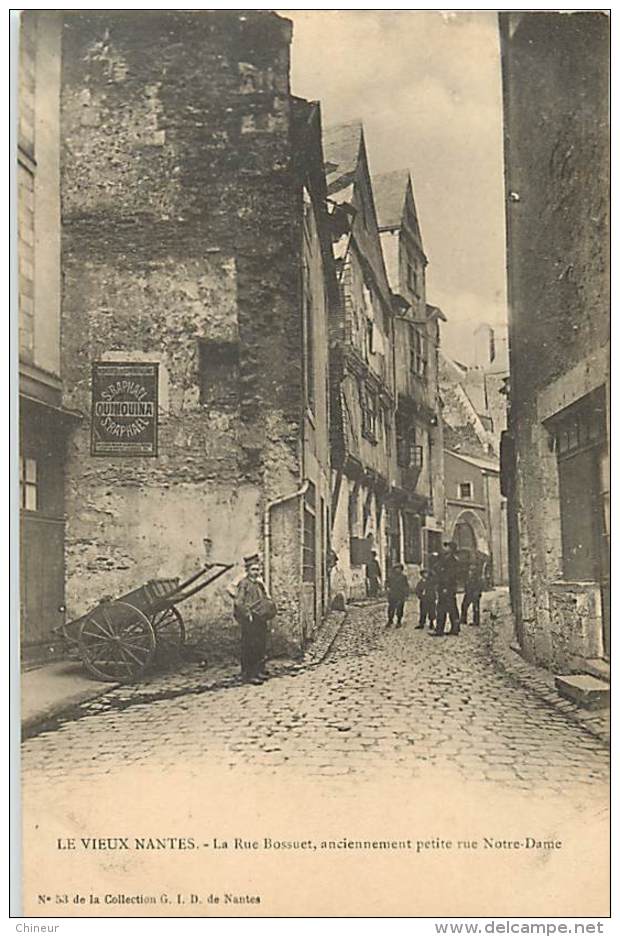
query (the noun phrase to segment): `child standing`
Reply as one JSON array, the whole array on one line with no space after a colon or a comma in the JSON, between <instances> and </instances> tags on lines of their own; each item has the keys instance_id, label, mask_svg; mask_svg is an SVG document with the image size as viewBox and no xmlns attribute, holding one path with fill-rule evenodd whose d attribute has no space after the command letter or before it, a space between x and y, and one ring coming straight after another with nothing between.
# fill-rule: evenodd
<instances>
[{"instance_id":1,"label":"child standing","mask_svg":"<svg viewBox=\"0 0 620 937\"><path fill-rule=\"evenodd\" d=\"M415 592L419 600L419 622L415 629L423 629L428 617L430 630L434 628L436 616L436 587L427 569L420 570L420 579L416 586Z\"/></svg>"},{"instance_id":2,"label":"child standing","mask_svg":"<svg viewBox=\"0 0 620 937\"><path fill-rule=\"evenodd\" d=\"M396 564L393 568L389 576L387 594L388 592L388 616L387 627L390 628L396 616L396 628L401 627L404 613L405 603L410 593L409 584L404 572L402 564Z\"/></svg>"}]
</instances>

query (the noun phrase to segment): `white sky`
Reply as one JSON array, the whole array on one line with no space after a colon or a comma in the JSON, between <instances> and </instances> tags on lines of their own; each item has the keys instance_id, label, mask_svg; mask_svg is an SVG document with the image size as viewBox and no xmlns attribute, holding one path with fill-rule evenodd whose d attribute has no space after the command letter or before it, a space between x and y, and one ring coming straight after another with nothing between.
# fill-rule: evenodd
<instances>
[{"instance_id":1,"label":"white sky","mask_svg":"<svg viewBox=\"0 0 620 937\"><path fill-rule=\"evenodd\" d=\"M504 213L500 76L497 16L495 12L381 11L280 11L293 21L292 89L295 94L321 102L324 126L358 118L363 120L372 173L410 168L428 263L427 274L427 300L441 307L450 321L443 327L443 344L447 352L466 362L470 356L470 336L479 321L505 323Z\"/></svg>"}]
</instances>

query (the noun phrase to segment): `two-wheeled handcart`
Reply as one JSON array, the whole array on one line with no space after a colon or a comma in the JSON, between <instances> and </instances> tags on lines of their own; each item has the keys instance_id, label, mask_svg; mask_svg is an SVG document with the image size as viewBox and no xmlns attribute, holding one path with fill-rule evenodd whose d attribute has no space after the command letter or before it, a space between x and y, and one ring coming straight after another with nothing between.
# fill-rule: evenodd
<instances>
[{"instance_id":1,"label":"two-wheeled handcart","mask_svg":"<svg viewBox=\"0 0 620 937\"><path fill-rule=\"evenodd\" d=\"M209 586L232 568L233 564L209 563L188 579L153 579L136 589L115 599L105 599L84 616L62 625L57 629L69 644L75 646L87 670L95 677L104 681L127 683L135 681L147 671L150 666L169 661L173 657L179 658L186 639L186 631L182 616L177 606Z\"/></svg>"}]
</instances>

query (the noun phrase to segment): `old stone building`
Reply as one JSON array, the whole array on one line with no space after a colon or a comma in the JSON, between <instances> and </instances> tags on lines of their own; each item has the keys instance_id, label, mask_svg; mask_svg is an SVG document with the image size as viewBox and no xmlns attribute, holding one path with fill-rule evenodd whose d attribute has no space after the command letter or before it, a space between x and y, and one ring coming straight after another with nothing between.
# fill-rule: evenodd
<instances>
[{"instance_id":1,"label":"old stone building","mask_svg":"<svg viewBox=\"0 0 620 937\"><path fill-rule=\"evenodd\" d=\"M333 204L332 219L341 301L332 319L330 342L332 401L333 526L332 545L350 597L358 598L366 595L366 564L374 550L384 578L392 561L400 554L400 523L398 501L393 489L396 484L395 459L395 390L392 300L383 257L362 124L355 122L326 129L324 140L328 195Z\"/></svg>"},{"instance_id":2,"label":"old stone building","mask_svg":"<svg viewBox=\"0 0 620 937\"><path fill-rule=\"evenodd\" d=\"M471 367L451 359L442 353L440 357L440 388L444 429L445 459L445 522L447 534L465 551L478 551L487 557L488 581L496 586L508 583L507 502L501 491L499 469L500 436L506 425L506 372L498 368L496 373L491 363Z\"/></svg>"},{"instance_id":3,"label":"old stone building","mask_svg":"<svg viewBox=\"0 0 620 937\"><path fill-rule=\"evenodd\" d=\"M59 111L61 23L58 13L29 11L22 14L19 47L19 116L17 148L18 224L18 268L20 448L20 608L22 653L28 660L49 654L53 648L52 628L61 623L65 576L64 563L64 473L67 439L79 416L63 406L60 337L60 140Z\"/></svg>"},{"instance_id":4,"label":"old stone building","mask_svg":"<svg viewBox=\"0 0 620 937\"><path fill-rule=\"evenodd\" d=\"M235 563L256 550L264 557L265 576L280 610L274 624L273 651L297 652L315 629L329 601L326 562L330 521L330 478L327 328L336 286L327 216L319 107L291 96L289 84L290 22L269 12L100 11L64 14L61 91L62 159L62 352L64 405L85 415L69 442L66 490L66 587L69 618L85 611L105 594L117 595L152 577L188 575L206 560ZM142 424L133 426L124 450L101 446L96 432L89 438L92 364L150 366L157 378L157 445L130 458ZM226 579L185 605L191 637L216 653L230 653L237 640Z\"/></svg>"},{"instance_id":5,"label":"old stone building","mask_svg":"<svg viewBox=\"0 0 620 937\"><path fill-rule=\"evenodd\" d=\"M408 573L415 575L441 547L443 520L443 436L438 379L440 323L446 319L440 309L426 302L425 270L428 262L424 250L410 174L406 169L373 177L373 191L377 212L381 242L388 278L392 293L396 408L395 420L396 442L396 486L392 494L399 510L390 526L396 531L392 562L404 562Z\"/></svg>"},{"instance_id":6,"label":"old stone building","mask_svg":"<svg viewBox=\"0 0 620 937\"><path fill-rule=\"evenodd\" d=\"M506 501L501 493L499 460L479 455L472 455L460 449L445 449L444 457L445 473L445 527L447 535L456 542L461 557L464 561L473 555L480 555L484 560L487 585L505 585L507 581L508 558L507 549Z\"/></svg>"},{"instance_id":7,"label":"old stone building","mask_svg":"<svg viewBox=\"0 0 620 937\"><path fill-rule=\"evenodd\" d=\"M510 507L511 587L517 637L525 655L554 669L604 673L610 650L609 575L609 278L608 17L602 13L500 13L505 121L505 160L510 358L510 426L503 445L504 484Z\"/></svg>"}]
</instances>

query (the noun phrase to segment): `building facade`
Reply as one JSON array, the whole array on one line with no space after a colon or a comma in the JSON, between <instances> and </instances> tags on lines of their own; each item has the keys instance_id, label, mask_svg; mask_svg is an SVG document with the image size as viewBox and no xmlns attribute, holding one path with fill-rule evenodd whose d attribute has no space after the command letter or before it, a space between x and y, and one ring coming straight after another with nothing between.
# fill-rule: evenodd
<instances>
[{"instance_id":1,"label":"building facade","mask_svg":"<svg viewBox=\"0 0 620 937\"><path fill-rule=\"evenodd\" d=\"M440 551L443 525L443 436L438 378L440 323L446 319L439 308L426 303L425 271L428 262L424 250L410 174L405 170L373 177L373 189L378 218L381 244L392 295L396 410L395 416L396 446L396 493L399 497L400 526L398 550L394 550L393 562L403 562L407 572L415 577L422 566L428 566L431 557Z\"/></svg>"},{"instance_id":2,"label":"building facade","mask_svg":"<svg viewBox=\"0 0 620 937\"><path fill-rule=\"evenodd\" d=\"M488 585L503 585L507 583L508 567L506 501L501 493L499 460L469 455L465 452L445 450L445 529L450 539L455 541L463 558L478 554L485 556L486 580Z\"/></svg>"},{"instance_id":3,"label":"building facade","mask_svg":"<svg viewBox=\"0 0 620 937\"><path fill-rule=\"evenodd\" d=\"M30 660L52 653L55 640L51 629L62 623L65 576L65 465L67 442L80 416L63 406L60 331L61 278L60 271L60 70L61 18L56 12L22 12L19 48L19 116L17 145L19 381L20 426L20 608L22 656Z\"/></svg>"},{"instance_id":4,"label":"building facade","mask_svg":"<svg viewBox=\"0 0 620 937\"><path fill-rule=\"evenodd\" d=\"M269 12L162 12L102 11L64 14L61 85L62 165L62 356L64 405L86 415L69 442L66 471L66 600L69 619L83 613L104 595L118 595L151 578L188 575L206 560L233 563L258 550L280 613L273 623L272 653L298 653L316 628L329 601L326 561L330 521L330 472L327 332L330 306L336 287L326 206L319 108L291 95L289 83L290 22ZM90 433L92 368L93 364L158 366L158 449L150 456L94 455ZM233 653L239 636L232 622L227 576L183 606L190 637L214 655Z\"/></svg>"},{"instance_id":5,"label":"building facade","mask_svg":"<svg viewBox=\"0 0 620 937\"><path fill-rule=\"evenodd\" d=\"M582 670L610 658L609 575L609 216L609 148L608 144L609 22L605 13L585 12L566 15L558 13L500 13L505 124L505 160L510 362L510 403L508 431L504 438L502 466L504 490L508 496L512 602L516 620L516 635L525 655L555 670Z\"/></svg>"},{"instance_id":6,"label":"building facade","mask_svg":"<svg viewBox=\"0 0 620 937\"><path fill-rule=\"evenodd\" d=\"M356 122L326 129L324 138L327 190L332 207L332 227L341 299L331 322L330 347L332 426L333 513L332 547L350 599L366 596L366 565L374 550L384 578L401 551L401 518L396 488L395 425L394 329L391 294L384 262L362 125Z\"/></svg>"},{"instance_id":7,"label":"building facade","mask_svg":"<svg viewBox=\"0 0 620 937\"><path fill-rule=\"evenodd\" d=\"M471 367L440 354L440 384L444 425L446 530L463 550L474 549L486 555L490 585L504 585L508 583L507 514L506 498L502 495L499 474L500 438L506 426L507 373L499 363L497 372L490 361Z\"/></svg>"}]
</instances>

